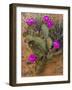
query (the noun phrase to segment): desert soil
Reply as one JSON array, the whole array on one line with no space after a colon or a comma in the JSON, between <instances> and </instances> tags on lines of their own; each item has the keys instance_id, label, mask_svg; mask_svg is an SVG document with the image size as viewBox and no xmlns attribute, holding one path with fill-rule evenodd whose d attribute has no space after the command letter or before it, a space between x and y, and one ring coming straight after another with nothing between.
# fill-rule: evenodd
<instances>
[{"instance_id":1,"label":"desert soil","mask_svg":"<svg viewBox=\"0 0 72 90\"><path fill-rule=\"evenodd\" d=\"M48 61L48 62L45 66L45 67L41 73L40 72L39 76L43 76L48 75L46 76L51 75L49 76L54 75L62 75L63 73L63 59L62 55L60 55L53 57L52 60Z\"/></svg>"},{"instance_id":2,"label":"desert soil","mask_svg":"<svg viewBox=\"0 0 72 90\"><path fill-rule=\"evenodd\" d=\"M62 75L63 73L63 55L62 54L60 55L55 56L45 64L43 69L41 73L40 71L40 73L36 75L35 72L35 70L36 69L32 68L36 66L34 64L30 65L26 65L24 61L22 61L22 76L31 76L31 73L33 73L33 76L49 76L58 75Z\"/></svg>"}]
</instances>

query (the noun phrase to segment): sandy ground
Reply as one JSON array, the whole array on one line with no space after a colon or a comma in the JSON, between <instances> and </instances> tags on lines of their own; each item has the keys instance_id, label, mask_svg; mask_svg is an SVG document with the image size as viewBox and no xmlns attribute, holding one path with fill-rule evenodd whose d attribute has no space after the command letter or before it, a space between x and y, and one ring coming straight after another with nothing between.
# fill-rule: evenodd
<instances>
[{"instance_id":1,"label":"sandy ground","mask_svg":"<svg viewBox=\"0 0 72 90\"><path fill-rule=\"evenodd\" d=\"M43 76L48 75L46 76L51 75L49 76L54 75L62 75L63 73L63 62L62 55L60 55L53 57L52 60L51 60L46 64L44 69L39 75L39 76Z\"/></svg>"},{"instance_id":2,"label":"sandy ground","mask_svg":"<svg viewBox=\"0 0 72 90\"><path fill-rule=\"evenodd\" d=\"M34 64L32 65L26 65L24 61L22 61L22 76L31 76L31 73L33 73L33 76L47 76L58 75L62 75L63 73L63 59L62 55L59 55L55 56L45 64L43 69L41 73L40 71L40 73L36 75L35 72L35 67L34 69L35 65Z\"/></svg>"}]
</instances>

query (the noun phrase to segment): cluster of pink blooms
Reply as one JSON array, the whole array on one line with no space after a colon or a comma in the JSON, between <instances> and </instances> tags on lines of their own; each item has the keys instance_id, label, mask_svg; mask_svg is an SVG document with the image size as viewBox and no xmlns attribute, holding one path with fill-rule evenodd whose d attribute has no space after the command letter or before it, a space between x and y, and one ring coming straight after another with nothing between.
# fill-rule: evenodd
<instances>
[{"instance_id":1,"label":"cluster of pink blooms","mask_svg":"<svg viewBox=\"0 0 72 90\"><path fill-rule=\"evenodd\" d=\"M50 30L54 25L54 23L52 19L48 16L43 16L43 21L48 27Z\"/></svg>"}]
</instances>

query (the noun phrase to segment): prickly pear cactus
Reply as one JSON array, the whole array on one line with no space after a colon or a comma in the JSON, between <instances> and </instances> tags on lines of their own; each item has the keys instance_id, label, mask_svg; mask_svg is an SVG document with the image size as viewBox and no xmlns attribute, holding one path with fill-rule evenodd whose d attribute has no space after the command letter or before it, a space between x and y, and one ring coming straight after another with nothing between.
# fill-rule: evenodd
<instances>
[{"instance_id":1,"label":"prickly pear cactus","mask_svg":"<svg viewBox=\"0 0 72 90\"><path fill-rule=\"evenodd\" d=\"M47 61L51 59L53 56L58 54L61 53L63 46L63 23L61 22L54 22L54 19L47 15L41 15L37 16L37 14L35 17L31 17L33 16L26 18L25 17L22 21L22 25L23 29L22 36L23 39L22 44L22 69L24 68L24 70L22 70L22 77L23 76L35 76L40 72L43 70L45 63L47 63Z\"/></svg>"}]
</instances>

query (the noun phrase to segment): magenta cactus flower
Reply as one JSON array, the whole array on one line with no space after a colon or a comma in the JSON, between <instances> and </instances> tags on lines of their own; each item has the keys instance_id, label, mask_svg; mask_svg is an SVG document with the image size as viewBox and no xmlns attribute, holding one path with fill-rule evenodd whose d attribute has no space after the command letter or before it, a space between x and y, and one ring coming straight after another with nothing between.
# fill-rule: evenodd
<instances>
[{"instance_id":1,"label":"magenta cactus flower","mask_svg":"<svg viewBox=\"0 0 72 90\"><path fill-rule=\"evenodd\" d=\"M46 25L47 23L48 28L51 29L54 25L54 23L52 19L48 16L43 16L43 21Z\"/></svg>"},{"instance_id":2,"label":"magenta cactus flower","mask_svg":"<svg viewBox=\"0 0 72 90\"><path fill-rule=\"evenodd\" d=\"M26 21L27 25L31 26L35 24L36 22L37 21L33 18L28 18L30 19L26 19Z\"/></svg>"},{"instance_id":3,"label":"magenta cactus flower","mask_svg":"<svg viewBox=\"0 0 72 90\"><path fill-rule=\"evenodd\" d=\"M49 18L49 16L43 16L43 22L46 23L48 22Z\"/></svg>"},{"instance_id":4,"label":"magenta cactus flower","mask_svg":"<svg viewBox=\"0 0 72 90\"><path fill-rule=\"evenodd\" d=\"M54 40L53 45L53 46L55 49L59 49L60 47L60 42L58 40Z\"/></svg>"},{"instance_id":5,"label":"magenta cactus flower","mask_svg":"<svg viewBox=\"0 0 72 90\"><path fill-rule=\"evenodd\" d=\"M31 56L30 54L28 58L29 62L34 63L37 61L37 55L33 54L31 54Z\"/></svg>"},{"instance_id":6,"label":"magenta cactus flower","mask_svg":"<svg viewBox=\"0 0 72 90\"><path fill-rule=\"evenodd\" d=\"M54 23L52 19L49 19L47 23L48 28L51 29L54 25Z\"/></svg>"}]
</instances>

